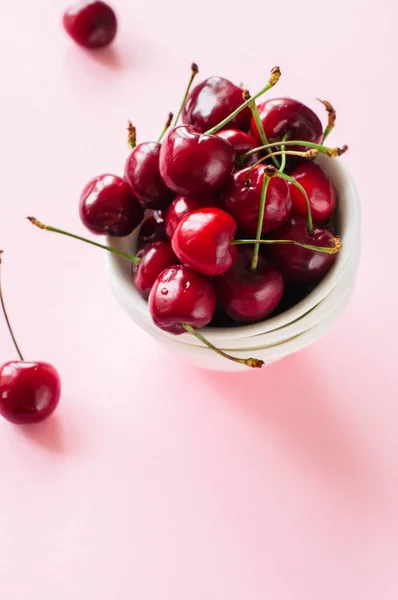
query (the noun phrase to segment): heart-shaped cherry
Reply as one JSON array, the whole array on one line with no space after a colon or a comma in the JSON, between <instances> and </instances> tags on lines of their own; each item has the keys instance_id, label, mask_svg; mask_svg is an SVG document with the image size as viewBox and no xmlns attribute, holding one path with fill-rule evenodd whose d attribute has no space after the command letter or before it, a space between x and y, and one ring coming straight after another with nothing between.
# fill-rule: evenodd
<instances>
[{"instance_id":1,"label":"heart-shaped cherry","mask_svg":"<svg viewBox=\"0 0 398 600\"><path fill-rule=\"evenodd\" d=\"M256 162L261 158L262 154L258 152L251 155L242 161L240 161L240 156L258 147L258 144L256 139L248 133L237 129L223 129L215 134L229 142L233 147L236 153L236 161L239 169L250 166Z\"/></svg>"},{"instance_id":2,"label":"heart-shaped cherry","mask_svg":"<svg viewBox=\"0 0 398 600\"><path fill-rule=\"evenodd\" d=\"M235 219L239 227L248 233L256 235L258 224L262 188L266 166L260 165L251 169L247 168L237 172L230 177L222 195L222 205ZM287 183L281 177L272 177L269 181L265 203L264 217L262 225L262 235L282 226L288 220L291 210L291 200Z\"/></svg>"},{"instance_id":3,"label":"heart-shaped cherry","mask_svg":"<svg viewBox=\"0 0 398 600\"><path fill-rule=\"evenodd\" d=\"M182 114L182 120L184 124L192 125L202 133L215 126L229 115L242 104L242 89L222 77L214 76L207 79L193 89L186 100ZM237 115L230 123L231 128L243 130L247 131L249 129L251 114L250 110L247 108Z\"/></svg>"},{"instance_id":4,"label":"heart-shaped cherry","mask_svg":"<svg viewBox=\"0 0 398 600\"><path fill-rule=\"evenodd\" d=\"M168 210L165 225L166 233L168 238L171 240L177 227L180 222L185 216L194 211L207 207L213 207L218 206L219 201L216 195L210 193L201 198L197 198L178 196L172 202Z\"/></svg>"},{"instance_id":5,"label":"heart-shaped cherry","mask_svg":"<svg viewBox=\"0 0 398 600\"><path fill-rule=\"evenodd\" d=\"M175 255L169 242L161 241L157 241L144 246L137 254L138 262L132 262L132 270L133 280L138 291L144 299L148 298L153 285L160 273L170 266L179 264L178 258Z\"/></svg>"},{"instance_id":6,"label":"heart-shaped cherry","mask_svg":"<svg viewBox=\"0 0 398 600\"><path fill-rule=\"evenodd\" d=\"M162 145L158 142L144 142L134 147L127 160L125 167L125 179L130 186L134 194L144 208L159 209L167 208L175 195L166 186L160 175L159 168L159 158Z\"/></svg>"},{"instance_id":7,"label":"heart-shaped cherry","mask_svg":"<svg viewBox=\"0 0 398 600\"><path fill-rule=\"evenodd\" d=\"M236 221L226 212L218 208L205 208L194 211L183 218L176 229L172 239L172 246L175 253L182 263L197 272L205 275L214 276L223 274L233 266L237 257L237 248L231 244L237 229Z\"/></svg>"},{"instance_id":8,"label":"heart-shaped cherry","mask_svg":"<svg viewBox=\"0 0 398 600\"><path fill-rule=\"evenodd\" d=\"M163 142L160 151L160 173L166 185L177 194L185 196L202 196L207 193L216 191L222 186L233 169L235 156L234 150L231 144L225 140L214 135L202 134L191 126L182 125L170 129Z\"/></svg>"},{"instance_id":9,"label":"heart-shaped cherry","mask_svg":"<svg viewBox=\"0 0 398 600\"><path fill-rule=\"evenodd\" d=\"M259 255L256 270L252 270L252 264L253 248L242 245L239 249L237 262L227 273L215 279L216 292L226 314L235 321L243 323L252 323L260 321L269 316L277 307L282 298L284 290L284 282L281 273L261 254Z\"/></svg>"},{"instance_id":10,"label":"heart-shaped cherry","mask_svg":"<svg viewBox=\"0 0 398 600\"><path fill-rule=\"evenodd\" d=\"M335 210L337 201L336 191L334 185L326 174L316 163L307 161L298 165L290 174L305 190L307 194L311 208L312 217L315 222L324 222L328 220ZM290 191L294 213L303 216L307 216L307 207L305 199L301 191L295 186L289 183Z\"/></svg>"},{"instance_id":11,"label":"heart-shaped cherry","mask_svg":"<svg viewBox=\"0 0 398 600\"><path fill-rule=\"evenodd\" d=\"M109 45L115 38L117 31L117 19L115 13L111 7L104 2L97 0L83 0L65 11L63 18L63 24L66 31L75 42L81 46L91 49L95 49L102 48Z\"/></svg>"},{"instance_id":12,"label":"heart-shaped cherry","mask_svg":"<svg viewBox=\"0 0 398 600\"><path fill-rule=\"evenodd\" d=\"M160 211L152 211L150 215L144 220L140 228L138 240L138 248L141 248L147 244L159 241L167 241L166 229L165 231L167 210Z\"/></svg>"},{"instance_id":13,"label":"heart-shaped cherry","mask_svg":"<svg viewBox=\"0 0 398 600\"><path fill-rule=\"evenodd\" d=\"M142 221L144 214L143 209L137 201L127 183L119 177L111 174L105 174L92 179L83 190L80 199L80 216L83 223L92 233L100 235L120 236L121 237L129 235Z\"/></svg>"}]
</instances>

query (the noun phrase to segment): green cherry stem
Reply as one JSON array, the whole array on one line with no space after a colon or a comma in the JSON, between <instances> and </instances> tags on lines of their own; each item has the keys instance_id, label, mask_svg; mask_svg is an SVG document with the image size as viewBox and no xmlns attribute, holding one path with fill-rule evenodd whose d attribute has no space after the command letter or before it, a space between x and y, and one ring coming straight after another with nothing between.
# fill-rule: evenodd
<instances>
[{"instance_id":1,"label":"green cherry stem","mask_svg":"<svg viewBox=\"0 0 398 600\"><path fill-rule=\"evenodd\" d=\"M170 126L172 122L173 118L173 113L170 112L168 115L168 118L160 135L158 139L158 141L159 143L162 139L164 135Z\"/></svg>"},{"instance_id":2,"label":"green cherry stem","mask_svg":"<svg viewBox=\"0 0 398 600\"><path fill-rule=\"evenodd\" d=\"M261 140L264 145L268 145L269 142L266 136L257 105L253 100L249 105L251 111L257 127ZM248 90L243 90L243 98L245 101L251 98L250 94ZM272 160L277 169L279 165L275 157L275 155L273 155ZM267 154L269 155L271 151L267 148Z\"/></svg>"},{"instance_id":3,"label":"green cherry stem","mask_svg":"<svg viewBox=\"0 0 398 600\"><path fill-rule=\"evenodd\" d=\"M54 227L44 224L33 217L26 217L32 224L41 229L44 230L57 233L89 244L108 251L113 253L132 262L137 264L140 262L140 258L137 257L116 249L93 241L88 239Z\"/></svg>"},{"instance_id":4,"label":"green cherry stem","mask_svg":"<svg viewBox=\"0 0 398 600\"><path fill-rule=\"evenodd\" d=\"M200 341L209 348L224 358L225 358L234 362L242 364L252 368L260 368L264 365L264 361L254 358L250 358L246 359L240 358L235 357L226 353L215 346L210 342L202 335L190 325L186 323L181 323L185 330L193 335Z\"/></svg>"},{"instance_id":5,"label":"green cherry stem","mask_svg":"<svg viewBox=\"0 0 398 600\"><path fill-rule=\"evenodd\" d=\"M328 114L328 122L324 132L322 140L322 144L323 144L330 133L335 126L336 118L336 112L332 105L326 100L324 100L318 99L318 101L322 103L325 107L326 110Z\"/></svg>"},{"instance_id":6,"label":"green cherry stem","mask_svg":"<svg viewBox=\"0 0 398 600\"><path fill-rule=\"evenodd\" d=\"M185 93L174 122L174 126L176 126L178 122L184 107L187 98L194 79L198 73L199 69L197 64L193 62L191 65L191 73L190 77Z\"/></svg>"},{"instance_id":7,"label":"green cherry stem","mask_svg":"<svg viewBox=\"0 0 398 600\"><path fill-rule=\"evenodd\" d=\"M260 244L271 245L276 244L289 245L293 245L316 252L331 254L335 254L339 252L342 247L341 237L337 236L333 238L333 246L329 247L325 247L308 244L294 240L277 239L267 240L251 240L249 239L233 240L230 245L239 245Z\"/></svg>"},{"instance_id":8,"label":"green cherry stem","mask_svg":"<svg viewBox=\"0 0 398 600\"><path fill-rule=\"evenodd\" d=\"M303 146L317 150L321 153L328 155L330 157L339 157L348 150L348 146L346 144L341 148L332 148L306 141L302 140L286 140L283 145L294 145ZM239 157L243 160L260 151L266 150L270 148L281 146L281 142L279 141L255 148L247 152Z\"/></svg>"},{"instance_id":9,"label":"green cherry stem","mask_svg":"<svg viewBox=\"0 0 398 600\"><path fill-rule=\"evenodd\" d=\"M304 158L313 158L318 155L318 151L315 149L309 149L308 151L304 152L297 151L281 150L270 154L261 158L252 165L246 175L245 179L247 183L250 181L250 176L253 170L262 163L269 158L274 156L281 155L284 157L288 155L298 156ZM273 170L271 176L277 175L274 170L276 168L271 165L267 165ZM278 173L282 174L284 172L280 169L278 169Z\"/></svg>"},{"instance_id":10,"label":"green cherry stem","mask_svg":"<svg viewBox=\"0 0 398 600\"><path fill-rule=\"evenodd\" d=\"M286 154L282 154L281 162L279 170L280 173L283 173L286 167ZM288 137L288 133L285 133L285 134L282 139L282 142L285 142L286 141ZM283 143L281 145L281 151L285 152L285 144Z\"/></svg>"},{"instance_id":11,"label":"green cherry stem","mask_svg":"<svg viewBox=\"0 0 398 600\"><path fill-rule=\"evenodd\" d=\"M129 120L128 123L128 129L127 127L128 135L128 143L129 145L133 150L136 146L136 129L133 124Z\"/></svg>"},{"instance_id":12,"label":"green cherry stem","mask_svg":"<svg viewBox=\"0 0 398 600\"><path fill-rule=\"evenodd\" d=\"M237 116L240 112L246 108L260 96L268 91L279 81L281 74L279 67L274 67L271 71L271 75L269 80L266 86L253 96L242 104L234 111L217 125L205 132L205 133L210 135L215 133L221 129Z\"/></svg>"},{"instance_id":13,"label":"green cherry stem","mask_svg":"<svg viewBox=\"0 0 398 600\"><path fill-rule=\"evenodd\" d=\"M1 278L0 276L0 300L2 308L7 325L10 334L14 345L19 357L21 361L25 361L22 354L18 345L12 329L11 324L9 320L6 308L2 291ZM0 254L0 270L1 268L2 262L1 255L3 252L1 249Z\"/></svg>"},{"instance_id":14,"label":"green cherry stem","mask_svg":"<svg viewBox=\"0 0 398 600\"><path fill-rule=\"evenodd\" d=\"M256 242L254 246L252 259L251 266L252 271L256 271L258 263L258 260L260 245L264 216L266 200L268 186L270 178L264 173L261 195L257 228L256 235Z\"/></svg>"}]
</instances>

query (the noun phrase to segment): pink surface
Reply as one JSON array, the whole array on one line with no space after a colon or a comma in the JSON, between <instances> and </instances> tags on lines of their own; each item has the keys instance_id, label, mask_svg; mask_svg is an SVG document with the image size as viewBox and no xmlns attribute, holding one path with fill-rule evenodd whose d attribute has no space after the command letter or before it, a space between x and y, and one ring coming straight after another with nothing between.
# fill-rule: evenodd
<instances>
[{"instance_id":1,"label":"pink surface","mask_svg":"<svg viewBox=\"0 0 398 600\"><path fill-rule=\"evenodd\" d=\"M336 600L396 600L398 593L398 410L396 244L397 197L391 174L397 172L395 155L397 91L396 7L393 2L288 2L274 6L255 0L225 15L221 1L203 0L200 4L115 0L122 27L112 51L92 56L74 46L59 27L64 0L25 0L4 5L1 41L1 197L0 246L5 249L3 280L10 315L26 357L50 360L61 371L64 397L56 416L41 426L22 429L0 421L0 597L9 600L131 599L150 600ZM344 159L356 179L363 202L363 257L357 289L349 309L334 330L315 346L266 370L240 375L211 374L181 367L123 315L109 291L102 255L94 249L34 229L23 219L29 214L53 224L81 232L76 201L86 179L105 171L122 173L127 151L125 133L127 117L136 123L140 140L157 136L169 110L177 107L193 59L199 63L202 76L222 74L255 90L265 83L271 66L279 64L284 72L277 93L292 95L320 110L314 97L328 98L338 108L338 128L330 142L351 145ZM14 358L13 347L1 319L0 361Z\"/></svg>"}]
</instances>

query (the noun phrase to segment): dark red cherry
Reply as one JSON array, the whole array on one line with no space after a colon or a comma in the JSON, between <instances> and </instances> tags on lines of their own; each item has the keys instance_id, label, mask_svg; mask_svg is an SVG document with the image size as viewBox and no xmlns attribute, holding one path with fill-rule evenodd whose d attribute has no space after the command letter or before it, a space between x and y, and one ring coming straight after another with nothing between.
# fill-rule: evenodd
<instances>
[{"instance_id":1,"label":"dark red cherry","mask_svg":"<svg viewBox=\"0 0 398 600\"><path fill-rule=\"evenodd\" d=\"M127 236L139 225L143 218L144 211L132 193L130 188L124 180L115 175L105 174L93 179L85 186L80 199L80 216L83 223L92 233L113 236Z\"/></svg>"},{"instance_id":2,"label":"dark red cherry","mask_svg":"<svg viewBox=\"0 0 398 600\"><path fill-rule=\"evenodd\" d=\"M256 235L258 223L261 197L265 167L260 164L250 172L249 168L244 169L231 176L224 190L222 198L222 205L234 218L241 229L252 235ZM262 235L282 226L288 220L291 210L291 201L287 182L279 177L272 177L268 184L262 230Z\"/></svg>"},{"instance_id":3,"label":"dark red cherry","mask_svg":"<svg viewBox=\"0 0 398 600\"><path fill-rule=\"evenodd\" d=\"M269 142L280 141L287 132L290 140L302 140L314 143L321 143L323 131L321 122L316 114L309 108L300 102L289 98L274 98L266 101L259 105L259 111L265 134ZM262 143L261 138L256 123L252 117L251 126L251 132L261 146ZM295 150L304 151L305 147L288 146L290 150Z\"/></svg>"},{"instance_id":4,"label":"dark red cherry","mask_svg":"<svg viewBox=\"0 0 398 600\"><path fill-rule=\"evenodd\" d=\"M9 421L16 424L28 424L40 422L50 416L54 411L59 403L61 387L59 375L51 365L41 362L13 361L1 365L0 370L0 414Z\"/></svg>"},{"instance_id":5,"label":"dark red cherry","mask_svg":"<svg viewBox=\"0 0 398 600\"><path fill-rule=\"evenodd\" d=\"M196 127L199 131L204 132L215 126L228 116L243 103L242 89L222 77L213 76L207 79L193 89L190 93L185 103L182 115L182 122ZM246 108L237 115L228 125L229 128L245 130L249 129L251 114L250 109Z\"/></svg>"},{"instance_id":6,"label":"dark red cherry","mask_svg":"<svg viewBox=\"0 0 398 600\"><path fill-rule=\"evenodd\" d=\"M327 273L336 260L336 254L321 253L292 245L280 245L276 244L268 246L269 255L274 264L279 268L287 282L292 283L303 283L307 284L318 281ZM280 229L272 233L271 239L281 239L292 240L321 247L333 247L333 234L326 228L315 226L312 235L308 233L306 217L293 217Z\"/></svg>"},{"instance_id":7,"label":"dark red cherry","mask_svg":"<svg viewBox=\"0 0 398 600\"><path fill-rule=\"evenodd\" d=\"M213 286L209 279L196 273L184 265L177 265L168 268L160 274L152 288L149 298L149 310L155 324L160 328L170 333L177 335L186 332L181 323L186 323L196 329L204 328L212 319L215 311L216 301L216 294Z\"/></svg>"},{"instance_id":8,"label":"dark red cherry","mask_svg":"<svg viewBox=\"0 0 398 600\"><path fill-rule=\"evenodd\" d=\"M86 48L93 49L103 48L111 43L115 37L117 32L117 19L115 13L111 7L104 2L96 0L84 0L66 10L63 17L63 24L66 31L76 43Z\"/></svg>"},{"instance_id":9,"label":"dark red cherry","mask_svg":"<svg viewBox=\"0 0 398 600\"><path fill-rule=\"evenodd\" d=\"M144 299L148 298L153 285L160 273L168 267L178 264L179 262L173 251L170 243L165 241L159 241L148 244L138 252L137 257L141 259L139 263L132 263L132 273L134 282L137 289L140 294Z\"/></svg>"},{"instance_id":10,"label":"dark red cherry","mask_svg":"<svg viewBox=\"0 0 398 600\"><path fill-rule=\"evenodd\" d=\"M159 170L159 157L161 144L157 142L145 142L138 145L133 149L128 158L125 167L125 179L128 183L141 204L144 208L159 209L167 208L171 202L175 194L168 189L162 180Z\"/></svg>"},{"instance_id":11,"label":"dark red cherry","mask_svg":"<svg viewBox=\"0 0 398 600\"><path fill-rule=\"evenodd\" d=\"M310 203L311 209L312 217L315 222L325 222L331 217L336 207L336 191L332 182L322 169L315 162L306 161L299 165L291 172L291 176L305 189ZM307 209L305 199L301 191L293 184L289 183L291 199L292 197L293 212L299 215L307 216Z\"/></svg>"},{"instance_id":12,"label":"dark red cherry","mask_svg":"<svg viewBox=\"0 0 398 600\"><path fill-rule=\"evenodd\" d=\"M233 169L235 156L234 149L230 143L217 136L201 134L194 127L182 125L172 128L166 135L160 151L160 173L167 187L179 194L185 196L202 196L207 193L217 191L222 186Z\"/></svg>"},{"instance_id":13,"label":"dark red cherry","mask_svg":"<svg viewBox=\"0 0 398 600\"><path fill-rule=\"evenodd\" d=\"M171 240L177 227L180 222L185 216L194 211L206 207L211 207L218 206L219 202L218 198L213 194L209 193L202 198L201 199L197 198L178 196L172 202L167 212L166 222L165 225L167 237Z\"/></svg>"},{"instance_id":14,"label":"dark red cherry","mask_svg":"<svg viewBox=\"0 0 398 600\"><path fill-rule=\"evenodd\" d=\"M168 240L165 229L167 211L152 211L150 215L144 220L139 231L138 244L138 248L142 248L146 244L158 241L166 241Z\"/></svg>"},{"instance_id":15,"label":"dark red cherry","mask_svg":"<svg viewBox=\"0 0 398 600\"><path fill-rule=\"evenodd\" d=\"M256 153L245 159L243 163L239 161L239 156L258 147L258 143L256 139L248 133L237 129L225 129L216 133L215 135L221 137L230 143L233 147L236 153L236 161L240 168L246 167L252 165L260 159L262 155L261 153Z\"/></svg>"},{"instance_id":16,"label":"dark red cherry","mask_svg":"<svg viewBox=\"0 0 398 600\"><path fill-rule=\"evenodd\" d=\"M233 266L237 257L237 246L231 246L231 242L234 238L237 228L235 220L226 212L218 208L205 208L190 213L180 222L172 238L172 246L175 253L183 264L204 275L215 276L223 274Z\"/></svg>"},{"instance_id":17,"label":"dark red cherry","mask_svg":"<svg viewBox=\"0 0 398 600\"><path fill-rule=\"evenodd\" d=\"M245 323L252 323L260 321L266 318L275 310L282 298L284 290L284 282L281 274L263 255L259 254L257 267L254 272L251 267L253 252L253 246L240 246L238 252L238 258L233 268L223 275L215 279L215 284L218 297L226 314L235 321Z\"/></svg>"}]
</instances>

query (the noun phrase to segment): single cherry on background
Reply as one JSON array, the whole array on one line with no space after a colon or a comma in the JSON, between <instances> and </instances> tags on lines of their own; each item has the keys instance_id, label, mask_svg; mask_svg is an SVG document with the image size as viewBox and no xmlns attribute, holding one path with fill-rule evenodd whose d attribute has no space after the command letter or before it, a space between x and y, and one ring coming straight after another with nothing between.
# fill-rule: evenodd
<instances>
[{"instance_id":1,"label":"single cherry on background","mask_svg":"<svg viewBox=\"0 0 398 600\"><path fill-rule=\"evenodd\" d=\"M252 169L248 168L240 170L231 176L223 191L221 202L221 206L234 217L239 227L250 234L256 235L258 225L262 188L266 167L262 164ZM262 229L262 235L282 226L288 220L291 210L291 199L287 183L281 177L272 177L269 182L267 191Z\"/></svg>"},{"instance_id":2,"label":"single cherry on background","mask_svg":"<svg viewBox=\"0 0 398 600\"><path fill-rule=\"evenodd\" d=\"M168 211L166 210L159 210L157 211L152 211L142 224L139 231L138 242L138 248L141 248L147 244L159 241L167 241L168 239L166 232L166 218Z\"/></svg>"},{"instance_id":3,"label":"single cherry on background","mask_svg":"<svg viewBox=\"0 0 398 600\"><path fill-rule=\"evenodd\" d=\"M137 254L138 262L132 262L132 272L133 280L138 291L144 299L148 299L152 287L160 273L167 268L180 263L173 251L170 243L166 241L157 241L144 246Z\"/></svg>"},{"instance_id":4,"label":"single cherry on background","mask_svg":"<svg viewBox=\"0 0 398 600\"><path fill-rule=\"evenodd\" d=\"M130 234L142 221L144 214L144 210L137 201L127 183L117 175L105 174L92 179L83 190L80 199L80 216L83 223L90 232L99 235L106 235L122 237Z\"/></svg>"},{"instance_id":5,"label":"single cherry on background","mask_svg":"<svg viewBox=\"0 0 398 600\"><path fill-rule=\"evenodd\" d=\"M237 224L230 214L218 208L203 208L190 213L182 219L174 233L172 240L172 246L175 253L182 263L198 273L210 276L215 276L223 274L233 266L237 258L237 248L231 244L237 230Z\"/></svg>"},{"instance_id":6,"label":"single cherry on background","mask_svg":"<svg viewBox=\"0 0 398 600\"><path fill-rule=\"evenodd\" d=\"M165 222L165 226L167 237L171 240L178 225L183 218L190 213L196 210L207 207L215 207L219 205L219 200L215 194L208 193L202 198L197 198L178 196L173 200L168 210Z\"/></svg>"},{"instance_id":7,"label":"single cherry on background","mask_svg":"<svg viewBox=\"0 0 398 600\"><path fill-rule=\"evenodd\" d=\"M47 363L35 361L25 361L21 353L13 333L6 309L2 292L1 280L0 283L0 298L1 304L8 328L20 360L10 361L0 366L0 414L9 421L15 424L29 424L41 422L53 413L59 402L61 390L60 378L54 367ZM1 264L1 251L0 253L0 266Z\"/></svg>"},{"instance_id":8,"label":"single cherry on background","mask_svg":"<svg viewBox=\"0 0 398 600\"><path fill-rule=\"evenodd\" d=\"M334 212L337 204L337 195L334 185L324 171L314 162L307 161L300 164L290 172L290 176L299 183L305 190L307 194L311 208L312 217L315 222L324 222L328 220ZM307 207L305 199L301 191L293 184L289 183L290 193L292 200L293 213L303 216L307 216Z\"/></svg>"},{"instance_id":9,"label":"single cherry on background","mask_svg":"<svg viewBox=\"0 0 398 600\"><path fill-rule=\"evenodd\" d=\"M65 11L63 18L63 24L66 31L73 40L79 45L89 49L98 49L108 46L115 38L117 31L117 19L114 11L109 5L102 1L98 0L84 0L72 6Z\"/></svg>"},{"instance_id":10,"label":"single cherry on background","mask_svg":"<svg viewBox=\"0 0 398 600\"><path fill-rule=\"evenodd\" d=\"M262 155L259 151L240 161L240 156L258 147L258 141L251 135L243 131L236 129L222 129L214 135L221 137L230 143L233 147L236 153L236 162L239 169L250 166L259 160Z\"/></svg>"},{"instance_id":11,"label":"single cherry on background","mask_svg":"<svg viewBox=\"0 0 398 600\"><path fill-rule=\"evenodd\" d=\"M214 280L218 297L226 314L235 321L242 323L254 323L264 319L274 312L282 298L284 290L284 281L280 272L261 254L259 255L256 270L252 269L253 248L248 246L240 246L238 252L237 262L228 272Z\"/></svg>"}]
</instances>

